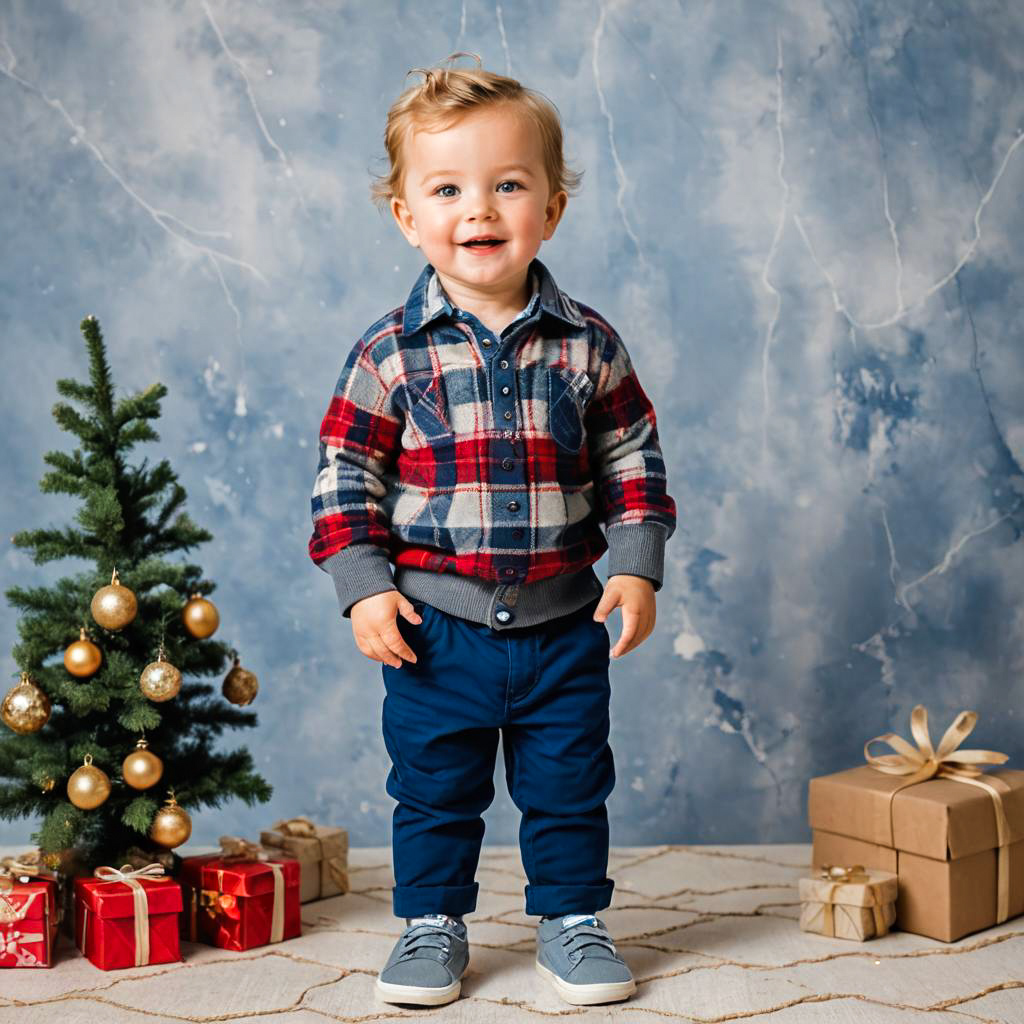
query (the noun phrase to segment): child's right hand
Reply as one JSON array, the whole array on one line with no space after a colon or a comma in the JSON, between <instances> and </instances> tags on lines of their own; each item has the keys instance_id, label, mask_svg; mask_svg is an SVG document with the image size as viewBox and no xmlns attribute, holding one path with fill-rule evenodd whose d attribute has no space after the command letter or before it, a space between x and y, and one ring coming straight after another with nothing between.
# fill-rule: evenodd
<instances>
[{"instance_id":1,"label":"child's right hand","mask_svg":"<svg viewBox=\"0 0 1024 1024\"><path fill-rule=\"evenodd\" d=\"M416 625L422 623L422 617L417 614L412 604L397 590L389 590L363 599L353 604L350 613L354 638L359 650L368 657L396 668L402 667L402 659L415 663L418 659L402 637L397 625L397 614L401 613L406 620Z\"/></svg>"}]
</instances>

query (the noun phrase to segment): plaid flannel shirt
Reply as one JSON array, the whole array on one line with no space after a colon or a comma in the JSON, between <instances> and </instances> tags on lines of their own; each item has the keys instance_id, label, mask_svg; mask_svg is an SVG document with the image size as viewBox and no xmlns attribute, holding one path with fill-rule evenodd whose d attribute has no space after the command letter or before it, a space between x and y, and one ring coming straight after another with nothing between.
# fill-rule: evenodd
<instances>
[{"instance_id":1,"label":"plaid flannel shirt","mask_svg":"<svg viewBox=\"0 0 1024 1024\"><path fill-rule=\"evenodd\" d=\"M627 573L645 577L661 589L665 543L675 530L676 506L668 491L653 407L641 387L620 336L598 313L563 293L539 258L530 264L531 301L497 337L472 314L453 307L430 263L424 268L405 303L371 325L348 354L321 427L319 464L312 495L311 559L333 577L344 617L358 600L392 588L493 627L528 624L575 610L603 589L591 566L608 550L608 575Z\"/></svg>"}]
</instances>

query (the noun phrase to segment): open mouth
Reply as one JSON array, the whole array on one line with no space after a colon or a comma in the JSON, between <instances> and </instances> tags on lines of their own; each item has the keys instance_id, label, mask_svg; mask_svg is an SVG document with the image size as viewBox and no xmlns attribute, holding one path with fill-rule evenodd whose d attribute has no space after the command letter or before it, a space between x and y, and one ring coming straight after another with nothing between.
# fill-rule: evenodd
<instances>
[{"instance_id":1,"label":"open mouth","mask_svg":"<svg viewBox=\"0 0 1024 1024\"><path fill-rule=\"evenodd\" d=\"M505 240L495 239L486 239L488 240L473 241L461 243L462 247L471 248L477 248L492 249L504 244Z\"/></svg>"}]
</instances>

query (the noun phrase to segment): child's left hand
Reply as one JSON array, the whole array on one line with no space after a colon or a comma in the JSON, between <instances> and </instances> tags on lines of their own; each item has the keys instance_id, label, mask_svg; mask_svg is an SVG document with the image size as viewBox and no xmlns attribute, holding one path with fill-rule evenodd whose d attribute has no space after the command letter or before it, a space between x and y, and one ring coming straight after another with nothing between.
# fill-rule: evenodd
<instances>
[{"instance_id":1,"label":"child's left hand","mask_svg":"<svg viewBox=\"0 0 1024 1024\"><path fill-rule=\"evenodd\" d=\"M602 623L615 608L621 606L623 627L618 641L611 651L612 658L618 658L641 644L652 633L656 619L656 598L653 584L647 578L625 574L615 574L608 579L601 599L594 613L594 620Z\"/></svg>"}]
</instances>

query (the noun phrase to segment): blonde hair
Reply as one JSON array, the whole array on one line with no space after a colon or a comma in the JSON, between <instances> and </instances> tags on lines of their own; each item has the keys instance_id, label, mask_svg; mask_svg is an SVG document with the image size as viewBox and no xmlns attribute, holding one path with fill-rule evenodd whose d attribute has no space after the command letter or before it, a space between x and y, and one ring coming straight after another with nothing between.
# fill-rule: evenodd
<instances>
[{"instance_id":1,"label":"blonde hair","mask_svg":"<svg viewBox=\"0 0 1024 1024\"><path fill-rule=\"evenodd\" d=\"M556 106L539 92L525 87L515 79L484 70L479 55L460 51L444 59L447 63L463 55L475 58L478 66L474 69L437 68L414 68L405 77L418 72L424 76L423 81L405 90L388 110L385 133L385 146L390 166L388 173L375 177L371 186L371 199L382 209L392 198L403 194L405 166L403 146L414 129L441 130L449 127L461 117L473 110L491 106L511 105L533 121L540 131L544 163L549 183L549 195L563 189L570 194L578 190L583 174L568 169L563 154L563 137L559 115Z\"/></svg>"}]
</instances>

